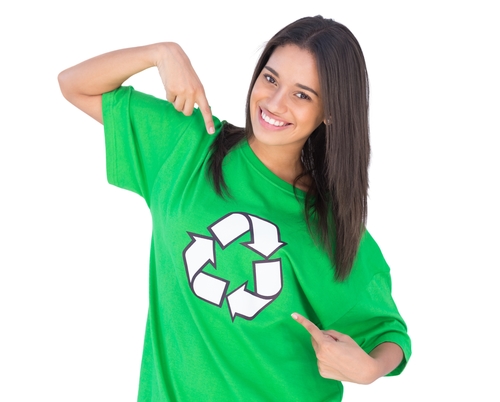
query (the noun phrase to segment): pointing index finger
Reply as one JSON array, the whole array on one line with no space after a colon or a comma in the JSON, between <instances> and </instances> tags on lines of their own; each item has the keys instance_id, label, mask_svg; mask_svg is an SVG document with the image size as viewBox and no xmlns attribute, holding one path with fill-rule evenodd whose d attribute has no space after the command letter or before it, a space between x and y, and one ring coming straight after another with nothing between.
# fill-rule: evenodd
<instances>
[{"instance_id":1,"label":"pointing index finger","mask_svg":"<svg viewBox=\"0 0 500 402\"><path fill-rule=\"evenodd\" d=\"M210 107L206 98L204 94L202 94L197 101L197 103L204 119L207 131L210 134L214 134L215 131L214 124Z\"/></svg>"},{"instance_id":2,"label":"pointing index finger","mask_svg":"<svg viewBox=\"0 0 500 402\"><path fill-rule=\"evenodd\" d=\"M313 323L309 320L301 315L297 313L293 313L291 318L293 318L303 326L310 334L313 338L315 340L318 342L322 341L324 339L324 335L322 331Z\"/></svg>"}]
</instances>

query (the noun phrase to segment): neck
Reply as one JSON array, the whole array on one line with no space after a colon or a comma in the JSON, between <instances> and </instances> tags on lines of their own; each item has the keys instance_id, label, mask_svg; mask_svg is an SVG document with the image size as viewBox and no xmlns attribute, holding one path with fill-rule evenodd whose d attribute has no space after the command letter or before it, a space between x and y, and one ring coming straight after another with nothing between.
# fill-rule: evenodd
<instances>
[{"instance_id":1,"label":"neck","mask_svg":"<svg viewBox=\"0 0 500 402\"><path fill-rule=\"evenodd\" d=\"M306 177L301 178L297 183L294 183L297 176L303 173L304 169L301 159L301 149L289 150L279 146L272 146L264 147L256 141L254 137L250 137L248 140L249 145L255 154L264 165L278 177L302 190L307 191L309 187L309 179Z\"/></svg>"}]
</instances>

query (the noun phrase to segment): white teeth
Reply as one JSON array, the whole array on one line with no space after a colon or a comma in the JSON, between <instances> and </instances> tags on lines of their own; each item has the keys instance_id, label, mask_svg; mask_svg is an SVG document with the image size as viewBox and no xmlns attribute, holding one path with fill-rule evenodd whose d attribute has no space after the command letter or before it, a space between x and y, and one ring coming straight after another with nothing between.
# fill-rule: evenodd
<instances>
[{"instance_id":1,"label":"white teeth","mask_svg":"<svg viewBox=\"0 0 500 402\"><path fill-rule=\"evenodd\" d=\"M285 123L280 121L275 120L266 115L263 111L262 111L261 115L264 120L268 123L277 127L280 127L285 125Z\"/></svg>"}]
</instances>

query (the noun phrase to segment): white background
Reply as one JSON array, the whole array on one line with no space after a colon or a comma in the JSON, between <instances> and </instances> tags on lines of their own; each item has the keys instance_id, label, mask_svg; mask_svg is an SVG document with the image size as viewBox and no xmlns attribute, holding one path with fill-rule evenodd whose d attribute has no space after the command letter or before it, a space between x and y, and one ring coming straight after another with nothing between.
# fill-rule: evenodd
<instances>
[{"instance_id":1,"label":"white background","mask_svg":"<svg viewBox=\"0 0 500 402\"><path fill-rule=\"evenodd\" d=\"M91 0L76 2L24 0L0 5L1 99L0 175L2 192L0 214L0 400L6 402L135 401L147 308L149 246L151 225L146 204L136 195L107 185L102 127L65 101L58 89L57 74L65 68L103 52L170 39L183 45L205 86L214 115L242 125L246 89L261 45L279 29L301 16L321 14L347 25L359 40L365 55L371 81L371 135L373 152L368 226L392 267L394 295L413 340L413 356L401 377L382 379L369 386L346 384L345 401L498 401L498 296L499 152L499 24L493 1L248 1L144 1ZM162 97L163 92L157 72L151 69L129 81L138 89Z\"/></svg>"}]
</instances>

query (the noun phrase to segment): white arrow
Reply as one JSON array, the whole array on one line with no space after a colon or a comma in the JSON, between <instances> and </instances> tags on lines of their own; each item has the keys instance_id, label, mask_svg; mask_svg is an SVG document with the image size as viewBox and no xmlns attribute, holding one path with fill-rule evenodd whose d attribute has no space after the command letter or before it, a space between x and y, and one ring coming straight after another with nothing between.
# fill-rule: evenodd
<instances>
[{"instance_id":1,"label":"white arrow","mask_svg":"<svg viewBox=\"0 0 500 402\"><path fill-rule=\"evenodd\" d=\"M256 293L260 296L276 298L282 287L282 279L281 260L275 260L271 261L254 262L255 287Z\"/></svg>"},{"instance_id":2,"label":"white arrow","mask_svg":"<svg viewBox=\"0 0 500 402\"><path fill-rule=\"evenodd\" d=\"M193 240L191 244L185 249L184 254L185 265L187 270L189 281L191 284L195 275L206 265L210 262L215 266L214 249L214 243L212 239L191 234L190 235Z\"/></svg>"},{"instance_id":3,"label":"white arrow","mask_svg":"<svg viewBox=\"0 0 500 402\"><path fill-rule=\"evenodd\" d=\"M254 294L246 290L246 283L227 296L230 313L233 320L237 314L248 319L250 319L257 315L263 308L275 299L267 299L261 298Z\"/></svg>"},{"instance_id":4,"label":"white arrow","mask_svg":"<svg viewBox=\"0 0 500 402\"><path fill-rule=\"evenodd\" d=\"M279 248L286 244L280 241L278 228L274 224L249 214L252 224L252 234L253 232L252 242L245 243L247 246L266 258L273 254Z\"/></svg>"},{"instance_id":5,"label":"white arrow","mask_svg":"<svg viewBox=\"0 0 500 402\"><path fill-rule=\"evenodd\" d=\"M220 307L222 304L225 293L229 282L215 277L205 273L206 272L201 272L194 278L193 285L193 291L198 297L216 305Z\"/></svg>"},{"instance_id":6,"label":"white arrow","mask_svg":"<svg viewBox=\"0 0 500 402\"><path fill-rule=\"evenodd\" d=\"M226 216L221 220L208 228L214 234L222 248L224 248L230 243L235 240L250 229L250 225L248 220L245 215L238 213L233 213Z\"/></svg>"}]
</instances>

